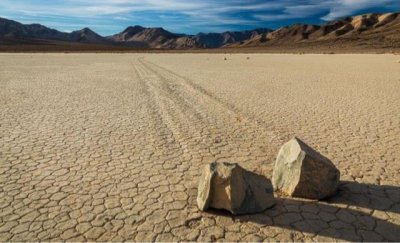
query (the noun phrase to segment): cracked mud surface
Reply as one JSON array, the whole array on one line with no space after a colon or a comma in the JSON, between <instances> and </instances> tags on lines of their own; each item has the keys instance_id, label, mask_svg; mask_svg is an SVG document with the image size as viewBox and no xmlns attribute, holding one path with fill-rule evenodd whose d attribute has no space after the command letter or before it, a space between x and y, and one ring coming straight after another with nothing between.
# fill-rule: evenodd
<instances>
[{"instance_id":1,"label":"cracked mud surface","mask_svg":"<svg viewBox=\"0 0 400 243\"><path fill-rule=\"evenodd\" d=\"M400 241L400 67L394 55L371 55L185 54L0 54L0 241L69 240L121 241L126 240L146 241L209 240L232 241L293 240ZM238 162L245 168L270 177L273 163L281 145L296 135L332 160L342 172L338 195L321 202L291 198L278 197L276 206L258 215L233 216L221 211L200 212L196 205L197 184L201 166L212 161Z\"/></svg>"}]
</instances>

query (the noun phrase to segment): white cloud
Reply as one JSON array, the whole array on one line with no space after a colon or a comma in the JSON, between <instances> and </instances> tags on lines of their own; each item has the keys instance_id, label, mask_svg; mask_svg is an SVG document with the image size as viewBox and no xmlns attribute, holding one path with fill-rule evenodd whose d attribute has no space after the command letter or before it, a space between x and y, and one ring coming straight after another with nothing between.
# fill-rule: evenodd
<instances>
[{"instance_id":1,"label":"white cloud","mask_svg":"<svg viewBox=\"0 0 400 243\"><path fill-rule=\"evenodd\" d=\"M267 22L274 23L282 20L299 19L324 15L321 20L330 20L353 14L364 9L387 6L400 9L400 0L273 0L178 0L74 0L64 1L60 0L44 1L49 4L38 4L45 0L0 0L0 15L15 16L26 16L38 19L51 15L60 18L103 19L125 21L135 21L142 22L142 13L147 11L158 12L159 19L166 20L159 25L178 25L179 21L174 22L174 17L169 18L168 16L186 17L183 24L199 26L236 25L252 25ZM248 14L245 18L235 13L244 11ZM154 15L149 18L151 22L156 19Z\"/></svg>"},{"instance_id":2,"label":"white cloud","mask_svg":"<svg viewBox=\"0 0 400 243\"><path fill-rule=\"evenodd\" d=\"M253 15L258 19L265 21L272 21L305 18L323 14L327 12L329 13L322 17L321 20L329 21L343 17L352 15L359 11L380 7L395 8L400 9L400 0L327 0L323 1L315 0L302 1L296 0L298 1L286 1L282 6L282 10L280 13L258 14Z\"/></svg>"},{"instance_id":3,"label":"white cloud","mask_svg":"<svg viewBox=\"0 0 400 243\"><path fill-rule=\"evenodd\" d=\"M336 1L331 1L329 12L327 15L322 17L321 19L328 21L336 19L342 17L352 15L356 12L361 10L368 9L376 7L390 7L388 6L396 7L400 7L400 0L338 0Z\"/></svg>"},{"instance_id":4,"label":"white cloud","mask_svg":"<svg viewBox=\"0 0 400 243\"><path fill-rule=\"evenodd\" d=\"M126 17L120 16L116 16L112 18L116 20L126 21L130 21L131 19Z\"/></svg>"},{"instance_id":5,"label":"white cloud","mask_svg":"<svg viewBox=\"0 0 400 243\"><path fill-rule=\"evenodd\" d=\"M303 6L298 6L300 7L295 7L293 8L289 7L285 9L282 13L278 14L271 13L269 14L255 14L254 17L260 20L265 21L275 21L280 20L297 19L310 17L316 14L321 12L319 9L315 11L305 11L302 9L308 9L307 7Z\"/></svg>"}]
</instances>

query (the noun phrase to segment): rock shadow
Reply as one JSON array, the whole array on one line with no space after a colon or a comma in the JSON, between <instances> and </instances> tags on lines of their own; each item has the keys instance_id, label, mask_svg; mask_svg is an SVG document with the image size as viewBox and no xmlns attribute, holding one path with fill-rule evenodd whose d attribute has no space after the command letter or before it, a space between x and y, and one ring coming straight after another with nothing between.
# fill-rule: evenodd
<instances>
[{"instance_id":1,"label":"rock shadow","mask_svg":"<svg viewBox=\"0 0 400 243\"><path fill-rule=\"evenodd\" d=\"M324 201L319 201L290 198L283 198L275 197L276 203L274 207L266 210L262 213L246 215L232 215L227 212L219 210L210 210L207 212L224 217L231 217L234 221L247 222L252 222L258 224L262 227L278 227L301 232L305 232L317 237L318 241L324 240L323 237L328 237L325 240L337 239L347 241L400 241L400 226L392 222L390 218L394 217L399 218L399 209L400 205L399 195L400 191L399 187L389 186L380 186L346 181L342 181L336 195Z\"/></svg>"},{"instance_id":2,"label":"rock shadow","mask_svg":"<svg viewBox=\"0 0 400 243\"><path fill-rule=\"evenodd\" d=\"M339 203L359 207L375 210L378 210L400 214L400 187L395 186L383 185L378 185L361 183L350 181L341 181L338 191L336 195L326 200L331 203Z\"/></svg>"}]
</instances>

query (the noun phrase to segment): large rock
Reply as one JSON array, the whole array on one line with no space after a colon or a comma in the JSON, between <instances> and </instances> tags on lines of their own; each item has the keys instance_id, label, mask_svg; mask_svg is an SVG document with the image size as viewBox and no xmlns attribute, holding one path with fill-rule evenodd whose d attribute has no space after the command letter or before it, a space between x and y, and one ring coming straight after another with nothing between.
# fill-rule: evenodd
<instances>
[{"instance_id":1,"label":"large rock","mask_svg":"<svg viewBox=\"0 0 400 243\"><path fill-rule=\"evenodd\" d=\"M311 148L299 139L298 138L294 138L282 146L280 150L274 166L272 181L274 189L283 193L289 196L313 199L322 199L335 194L339 183L340 176L340 172L331 161Z\"/></svg>"},{"instance_id":2,"label":"large rock","mask_svg":"<svg viewBox=\"0 0 400 243\"><path fill-rule=\"evenodd\" d=\"M245 170L236 163L220 163L214 162L205 166L202 176L201 176L198 190L197 203L200 210L207 210L209 207L219 209L224 209L229 211L233 214L240 214L261 212L274 205L274 200L272 184L268 179L264 177Z\"/></svg>"}]
</instances>

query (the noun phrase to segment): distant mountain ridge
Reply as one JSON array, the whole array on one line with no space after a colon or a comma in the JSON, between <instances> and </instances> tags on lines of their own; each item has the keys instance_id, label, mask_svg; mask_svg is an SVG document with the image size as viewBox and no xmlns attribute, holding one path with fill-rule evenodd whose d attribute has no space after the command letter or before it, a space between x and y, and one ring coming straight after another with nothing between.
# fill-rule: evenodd
<instances>
[{"instance_id":1,"label":"distant mountain ridge","mask_svg":"<svg viewBox=\"0 0 400 243\"><path fill-rule=\"evenodd\" d=\"M162 48L166 49L177 48L217 48L246 40L259 34L270 32L270 29L257 29L249 31L224 32L222 33L200 33L196 35L188 35L176 34L169 32L162 28L145 28L141 26L130 26L120 33L107 37L107 38L116 42L128 44L130 43L134 45L140 43L150 48Z\"/></svg>"},{"instance_id":2,"label":"distant mountain ridge","mask_svg":"<svg viewBox=\"0 0 400 243\"><path fill-rule=\"evenodd\" d=\"M242 43L234 43L230 47L258 47L275 45L317 43L335 42L342 41L352 41L356 43L364 43L369 40L372 45L378 42L386 43L390 45L394 44L400 47L400 17L399 13L387 13L385 14L367 14L344 18L339 20L332 21L322 25L295 24L290 26L283 27L271 32L255 36Z\"/></svg>"},{"instance_id":3,"label":"distant mountain ridge","mask_svg":"<svg viewBox=\"0 0 400 243\"><path fill-rule=\"evenodd\" d=\"M391 46L400 48L400 13L386 13L384 14L367 14L344 18L326 23L322 25L298 24L287 26L274 30L263 28L246 31L229 31L221 33L200 33L195 35L175 34L161 28L148 28L137 25L128 27L121 32L107 37L102 36L87 28L69 33L63 32L38 24L24 24L11 20L0 18L0 45L5 43L9 45L21 43L36 43L42 41L51 42L74 43L90 45L115 46L144 49L148 48L155 49L189 49L212 48L235 48L302 45L314 45L320 43L329 43L333 45L338 42L360 43L366 45L386 47Z\"/></svg>"},{"instance_id":4,"label":"distant mountain ridge","mask_svg":"<svg viewBox=\"0 0 400 243\"><path fill-rule=\"evenodd\" d=\"M20 38L29 39L29 38L34 39L44 39L59 40L63 40L68 38L68 33L61 32L57 30L49 28L39 24L31 24L25 25L15 21L6 19L0 17L0 36L4 38L16 39Z\"/></svg>"},{"instance_id":5,"label":"distant mountain ridge","mask_svg":"<svg viewBox=\"0 0 400 243\"><path fill-rule=\"evenodd\" d=\"M192 37L194 39L198 42L204 44L206 47L211 48L216 48L224 46L235 43L239 43L259 35L271 32L272 30L270 29L265 28L261 29L256 29L248 31L229 31L221 33L200 33Z\"/></svg>"},{"instance_id":6,"label":"distant mountain ridge","mask_svg":"<svg viewBox=\"0 0 400 243\"><path fill-rule=\"evenodd\" d=\"M26 40L49 40L71 42L76 42L90 44L111 44L111 42L105 38L99 35L90 29L86 28L69 33L63 32L53 29L47 27L39 24L33 24L25 25L15 21L2 18L0 18L0 37L4 39L17 40L21 39Z\"/></svg>"},{"instance_id":7,"label":"distant mountain ridge","mask_svg":"<svg viewBox=\"0 0 400 243\"><path fill-rule=\"evenodd\" d=\"M143 46L150 48L162 48L164 43L168 42L172 39L176 39L180 37L180 35L169 32L162 28L147 28L140 26L130 26L123 31L117 34L107 37L109 39L115 42L129 44L134 45L139 43Z\"/></svg>"},{"instance_id":8,"label":"distant mountain ridge","mask_svg":"<svg viewBox=\"0 0 400 243\"><path fill-rule=\"evenodd\" d=\"M88 28L84 28L84 29L76 31L71 32L68 37L67 40L68 41L78 42L90 44L111 44L111 41L110 41L103 37L99 35L95 32Z\"/></svg>"},{"instance_id":9,"label":"distant mountain ridge","mask_svg":"<svg viewBox=\"0 0 400 243\"><path fill-rule=\"evenodd\" d=\"M21 39L28 40L49 40L90 44L115 45L120 45L129 47L142 48L176 49L189 48L216 48L242 41L254 36L272 30L266 29L258 29L251 31L215 33L200 33L197 35L188 35L172 33L162 28L146 28L138 25L128 27L123 31L115 35L104 37L87 28L69 33L63 32L38 24L31 24L27 25L11 20L0 18L0 38L11 40L17 40Z\"/></svg>"}]
</instances>

